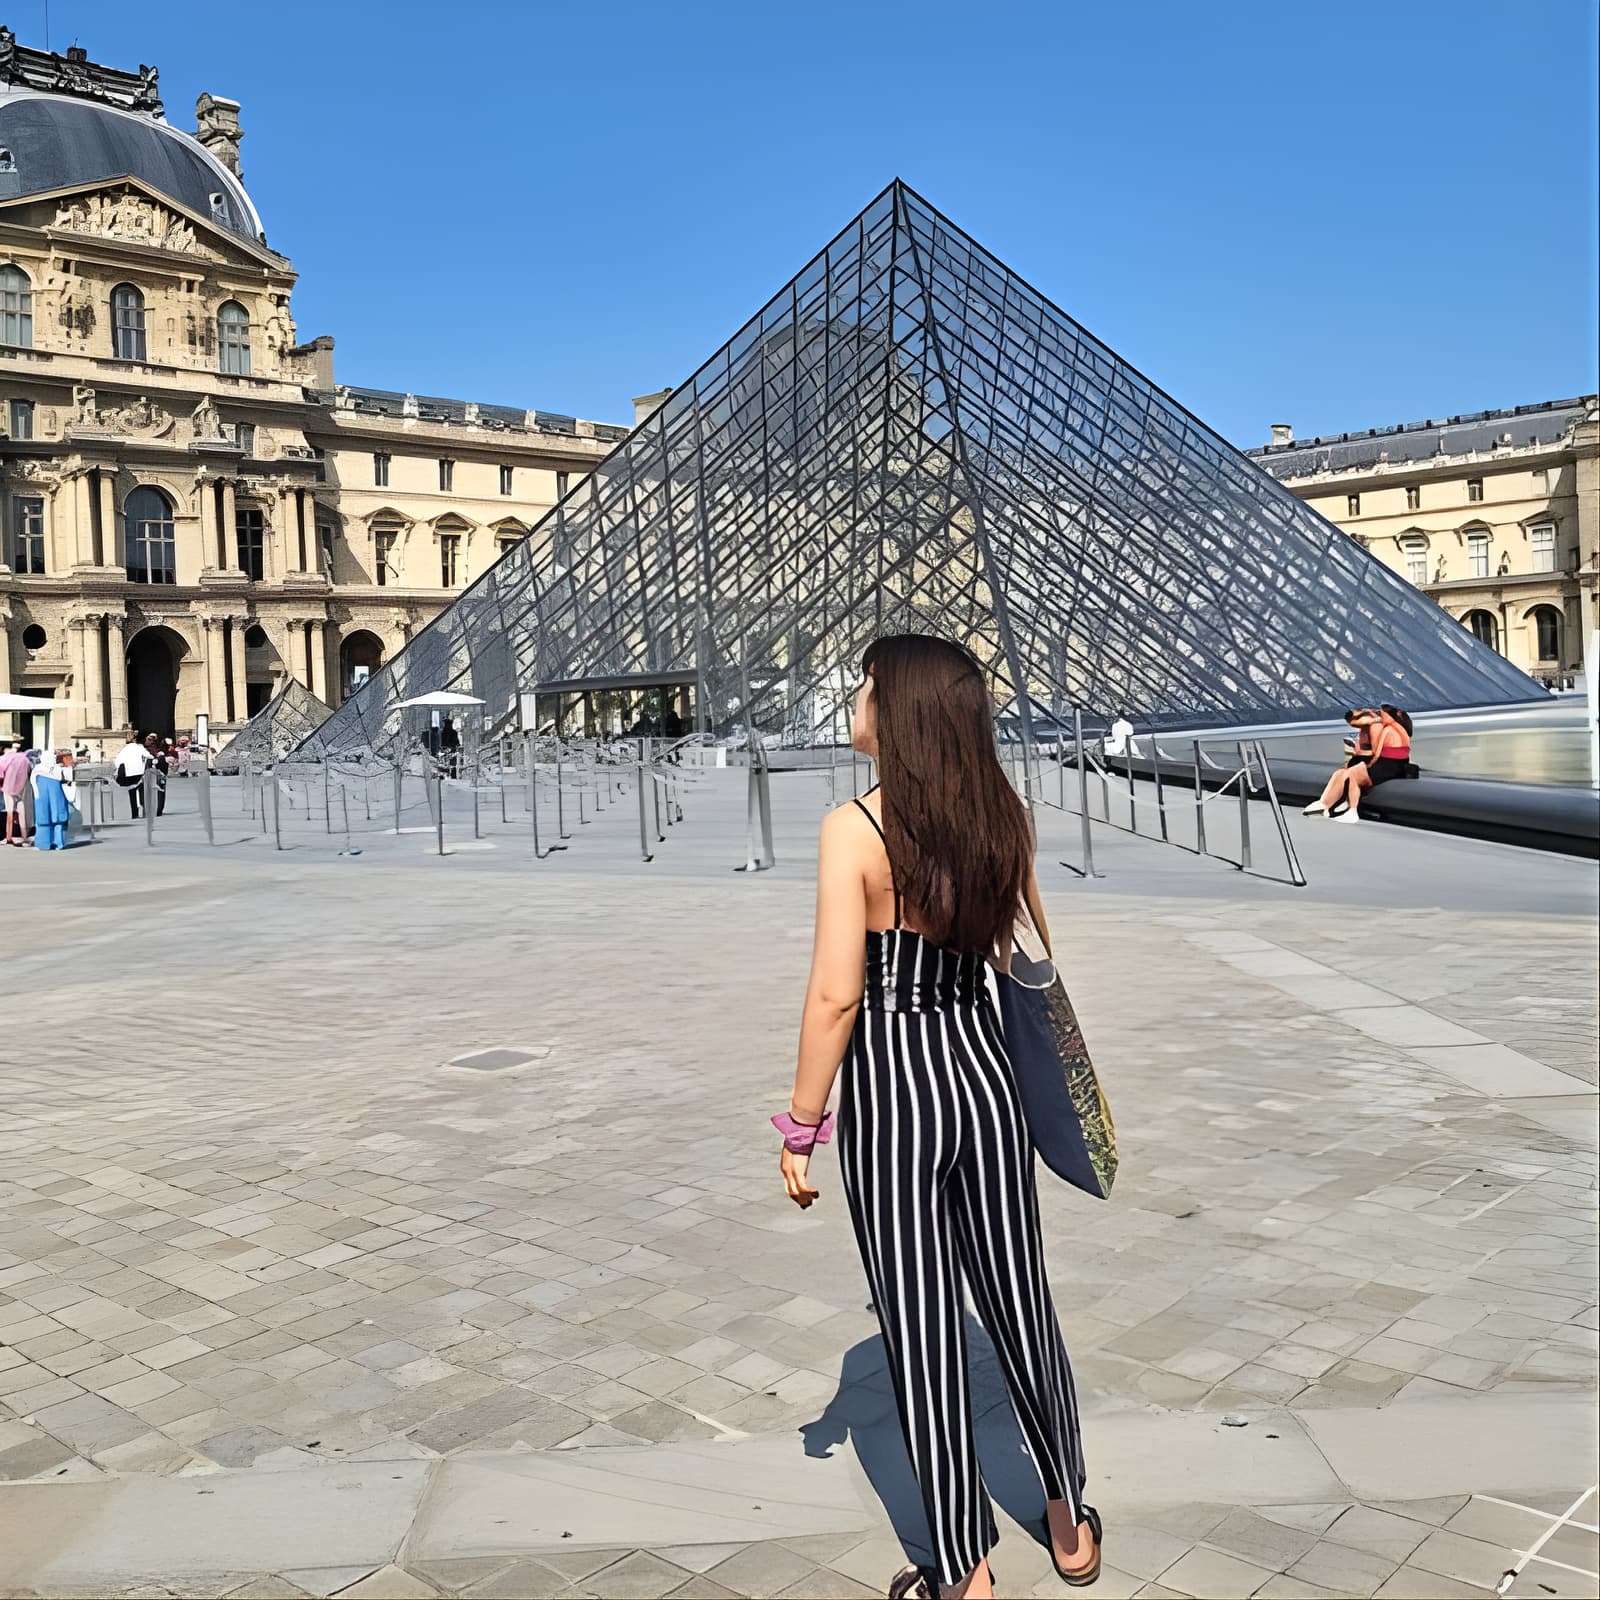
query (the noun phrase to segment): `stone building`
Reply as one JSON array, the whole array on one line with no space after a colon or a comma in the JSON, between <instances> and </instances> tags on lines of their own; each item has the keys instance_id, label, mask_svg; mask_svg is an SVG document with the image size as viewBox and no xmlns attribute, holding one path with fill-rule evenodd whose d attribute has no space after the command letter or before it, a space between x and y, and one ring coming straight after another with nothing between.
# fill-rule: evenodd
<instances>
[{"instance_id":1,"label":"stone building","mask_svg":"<svg viewBox=\"0 0 1600 1600\"><path fill-rule=\"evenodd\" d=\"M1299 441L1287 425L1274 425L1272 443L1248 453L1296 494L1409 579L1477 636L1526 672L1553 687L1571 686L1583 670L1585 641L1600 625L1600 407L1591 396Z\"/></svg>"},{"instance_id":2,"label":"stone building","mask_svg":"<svg viewBox=\"0 0 1600 1600\"><path fill-rule=\"evenodd\" d=\"M57 728L106 746L127 728L173 733L206 712L217 731L241 723L293 677L333 705L397 650L603 457L627 430L548 413L343 386L334 381L332 338L299 339L290 307L296 272L272 247L241 178L239 105L202 94L192 135L166 123L154 67L132 73L25 47L0 27L0 626L0 690L69 701Z\"/></svg>"}]
</instances>

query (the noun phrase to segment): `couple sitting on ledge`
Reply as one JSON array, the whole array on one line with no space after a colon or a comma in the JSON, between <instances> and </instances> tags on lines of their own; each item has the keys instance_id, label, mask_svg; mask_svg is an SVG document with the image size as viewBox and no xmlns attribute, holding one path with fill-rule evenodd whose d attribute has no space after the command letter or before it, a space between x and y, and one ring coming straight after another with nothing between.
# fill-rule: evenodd
<instances>
[{"instance_id":1,"label":"couple sitting on ledge","mask_svg":"<svg viewBox=\"0 0 1600 1600\"><path fill-rule=\"evenodd\" d=\"M1319 798L1304 808L1304 815L1324 815L1339 823L1352 824L1360 822L1359 805L1362 792L1392 779L1416 775L1411 762L1412 720L1404 710L1384 703L1375 710L1368 708L1346 711L1345 720L1356 730L1354 738L1346 741L1346 763L1334 773Z\"/></svg>"}]
</instances>

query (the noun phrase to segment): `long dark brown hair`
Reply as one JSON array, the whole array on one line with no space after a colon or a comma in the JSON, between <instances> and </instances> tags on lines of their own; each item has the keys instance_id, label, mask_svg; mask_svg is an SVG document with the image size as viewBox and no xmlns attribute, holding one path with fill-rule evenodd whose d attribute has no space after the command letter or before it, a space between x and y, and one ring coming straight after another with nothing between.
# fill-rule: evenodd
<instances>
[{"instance_id":1,"label":"long dark brown hair","mask_svg":"<svg viewBox=\"0 0 1600 1600\"><path fill-rule=\"evenodd\" d=\"M969 652L946 639L904 633L879 638L864 652L863 671L872 675L885 842L895 884L925 934L943 947L964 951L988 951L1009 941L1034 848L1026 809L1004 775L996 749L993 708L981 666Z\"/></svg>"}]
</instances>

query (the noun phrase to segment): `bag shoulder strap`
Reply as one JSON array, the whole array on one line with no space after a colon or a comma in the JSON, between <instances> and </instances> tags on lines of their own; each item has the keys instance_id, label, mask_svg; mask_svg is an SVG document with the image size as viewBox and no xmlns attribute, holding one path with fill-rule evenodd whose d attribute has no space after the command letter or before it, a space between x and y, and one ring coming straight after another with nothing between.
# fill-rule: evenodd
<instances>
[{"instance_id":1,"label":"bag shoulder strap","mask_svg":"<svg viewBox=\"0 0 1600 1600\"><path fill-rule=\"evenodd\" d=\"M887 854L886 838L883 829L878 820L864 804L861 798L855 798L852 802L868 820L884 845ZM902 918L901 898L899 889L896 884L893 889L894 895L894 925L897 930L901 926ZM873 792L869 788L868 793Z\"/></svg>"}]
</instances>

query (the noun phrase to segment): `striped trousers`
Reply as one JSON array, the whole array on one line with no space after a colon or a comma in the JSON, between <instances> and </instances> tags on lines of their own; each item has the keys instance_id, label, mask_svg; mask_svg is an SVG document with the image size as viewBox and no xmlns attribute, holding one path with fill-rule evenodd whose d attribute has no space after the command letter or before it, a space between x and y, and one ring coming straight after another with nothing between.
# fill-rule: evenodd
<instances>
[{"instance_id":1,"label":"striped trousers","mask_svg":"<svg viewBox=\"0 0 1600 1600\"><path fill-rule=\"evenodd\" d=\"M1031 1144L981 959L942 950L912 932L897 929L868 934L867 992L844 1062L836 1123L843 1185L878 1317L906 1444L928 1520L940 1581L957 1584L993 1546L999 1536L979 1465L972 1418L961 1285L963 1278L998 1354L1021 1433L1049 1499L1068 1499L1080 1521L1085 1478L1073 1381L1044 1270Z\"/></svg>"}]
</instances>

